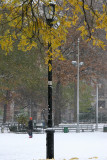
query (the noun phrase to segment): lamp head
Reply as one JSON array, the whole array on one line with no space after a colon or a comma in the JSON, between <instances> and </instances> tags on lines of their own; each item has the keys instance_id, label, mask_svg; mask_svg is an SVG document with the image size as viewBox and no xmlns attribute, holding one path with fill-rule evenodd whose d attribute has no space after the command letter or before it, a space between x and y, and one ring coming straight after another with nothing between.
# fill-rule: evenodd
<instances>
[{"instance_id":1,"label":"lamp head","mask_svg":"<svg viewBox=\"0 0 107 160\"><path fill-rule=\"evenodd\" d=\"M74 65L77 65L77 62L76 61L72 61L73 66Z\"/></svg>"},{"instance_id":2,"label":"lamp head","mask_svg":"<svg viewBox=\"0 0 107 160\"><path fill-rule=\"evenodd\" d=\"M47 24L50 26L52 26L52 23L54 19L55 9L55 4L51 2L50 1L49 5L43 5L44 14L46 19Z\"/></svg>"},{"instance_id":3,"label":"lamp head","mask_svg":"<svg viewBox=\"0 0 107 160\"><path fill-rule=\"evenodd\" d=\"M80 66L84 65L84 62L80 62L79 64Z\"/></svg>"}]
</instances>

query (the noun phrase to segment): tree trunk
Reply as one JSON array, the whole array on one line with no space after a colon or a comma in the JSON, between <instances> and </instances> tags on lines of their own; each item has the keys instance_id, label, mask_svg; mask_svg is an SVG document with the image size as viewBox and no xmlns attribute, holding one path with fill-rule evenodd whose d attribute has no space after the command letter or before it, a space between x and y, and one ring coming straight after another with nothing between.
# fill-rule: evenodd
<instances>
[{"instance_id":1,"label":"tree trunk","mask_svg":"<svg viewBox=\"0 0 107 160\"><path fill-rule=\"evenodd\" d=\"M3 117L3 123L6 123L6 119L7 111L7 104L4 104L4 108Z\"/></svg>"},{"instance_id":2,"label":"tree trunk","mask_svg":"<svg viewBox=\"0 0 107 160\"><path fill-rule=\"evenodd\" d=\"M10 108L9 110L10 104L9 105L10 97L10 91L8 89L6 92L5 102L7 103L4 104L4 108L3 119L3 123L7 123L5 122L9 119L9 115L10 116L8 112L10 112Z\"/></svg>"}]
</instances>

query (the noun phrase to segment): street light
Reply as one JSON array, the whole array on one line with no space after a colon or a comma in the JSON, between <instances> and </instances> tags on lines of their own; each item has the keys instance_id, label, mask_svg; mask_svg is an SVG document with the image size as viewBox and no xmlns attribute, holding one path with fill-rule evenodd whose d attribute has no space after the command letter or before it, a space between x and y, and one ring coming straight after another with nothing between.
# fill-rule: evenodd
<instances>
[{"instance_id":1,"label":"street light","mask_svg":"<svg viewBox=\"0 0 107 160\"><path fill-rule=\"evenodd\" d=\"M54 20L55 8L55 4L50 2L49 5L43 5L44 14L45 16L46 22L51 28L53 25L52 23Z\"/></svg>"},{"instance_id":2,"label":"street light","mask_svg":"<svg viewBox=\"0 0 107 160\"><path fill-rule=\"evenodd\" d=\"M47 159L53 159L54 157L54 130L52 128L52 68L50 71L49 66L51 65L52 67L52 58L51 56L48 62L48 127L46 131L46 156ZM46 22L50 28L50 30L53 25L52 23L54 19L55 9L55 4L54 4L50 2L49 5L43 5L44 14L46 19ZM48 42L48 48L51 53L52 51L51 42L52 41Z\"/></svg>"},{"instance_id":3,"label":"street light","mask_svg":"<svg viewBox=\"0 0 107 160\"><path fill-rule=\"evenodd\" d=\"M96 131L98 131L98 88L101 87L101 84L96 84Z\"/></svg>"},{"instance_id":4,"label":"street light","mask_svg":"<svg viewBox=\"0 0 107 160\"><path fill-rule=\"evenodd\" d=\"M79 67L84 64L83 62L79 62L79 43L80 41L78 37L78 60L76 61L72 61L72 64L76 66L77 66L77 127L76 132L79 133L80 132L79 125Z\"/></svg>"}]
</instances>

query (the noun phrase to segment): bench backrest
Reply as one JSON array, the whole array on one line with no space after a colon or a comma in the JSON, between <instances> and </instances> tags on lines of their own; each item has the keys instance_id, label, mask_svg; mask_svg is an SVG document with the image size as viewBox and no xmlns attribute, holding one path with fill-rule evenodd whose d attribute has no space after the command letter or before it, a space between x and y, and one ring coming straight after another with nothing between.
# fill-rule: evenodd
<instances>
[{"instance_id":1,"label":"bench backrest","mask_svg":"<svg viewBox=\"0 0 107 160\"><path fill-rule=\"evenodd\" d=\"M91 129L95 127L91 124L87 124L85 125L83 124L79 124L79 128L82 129ZM77 128L77 125L71 125L65 124L61 124L60 123L59 128L63 128L61 127L65 128L63 127L73 128Z\"/></svg>"}]
</instances>

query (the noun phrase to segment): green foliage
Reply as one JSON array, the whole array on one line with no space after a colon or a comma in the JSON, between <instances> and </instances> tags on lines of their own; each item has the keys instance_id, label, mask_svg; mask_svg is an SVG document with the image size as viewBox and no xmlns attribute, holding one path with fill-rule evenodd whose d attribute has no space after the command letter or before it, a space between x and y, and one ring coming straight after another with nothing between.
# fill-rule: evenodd
<instances>
[{"instance_id":1,"label":"green foliage","mask_svg":"<svg viewBox=\"0 0 107 160\"><path fill-rule=\"evenodd\" d=\"M29 93L34 92L32 93L37 95L43 94L43 97L46 92L44 91L46 87L45 74L46 76L47 70L44 63L44 55L42 54L40 54L40 52L42 53L43 51L41 46L41 50L37 49L32 49L32 50L27 52L19 51L18 50L16 46L14 46L14 51L10 53L7 55L3 54L2 50L0 56L0 101L4 101L6 93L7 90L14 91L15 95L16 94L15 92L22 88L26 91L25 92Z\"/></svg>"},{"instance_id":2,"label":"green foliage","mask_svg":"<svg viewBox=\"0 0 107 160\"><path fill-rule=\"evenodd\" d=\"M0 108L0 115L4 114L3 113L3 112Z\"/></svg>"},{"instance_id":3,"label":"green foliage","mask_svg":"<svg viewBox=\"0 0 107 160\"><path fill-rule=\"evenodd\" d=\"M0 74L2 75L1 77L3 81L4 81L6 85L7 83L7 87L13 88L11 87L15 85L18 85L23 82L23 83L27 83L26 86L31 85L31 80L34 81L34 78L39 77L41 77L37 75L41 74L40 66L41 64L41 68L44 62L43 63L43 58L38 55L40 51L38 50L32 50L29 52L23 53L22 51L18 51L16 47L15 50L6 56L7 55L1 54L0 55L0 64L1 72ZM42 72L43 74L43 71Z\"/></svg>"},{"instance_id":4,"label":"green foliage","mask_svg":"<svg viewBox=\"0 0 107 160\"><path fill-rule=\"evenodd\" d=\"M91 106L93 96L92 98L92 90L93 90L91 86L86 84L85 82L80 81L80 88L79 92L81 93L79 93L80 99L80 112L86 112L90 111L88 110Z\"/></svg>"},{"instance_id":5,"label":"green foliage","mask_svg":"<svg viewBox=\"0 0 107 160\"><path fill-rule=\"evenodd\" d=\"M92 98L92 93L91 95L92 91L92 87L91 86L86 84L85 82L81 81L80 80L79 95L80 111L81 112L88 112L88 108L92 107L91 106ZM73 109L74 106L74 98L77 98L75 97L74 96L74 91L75 93L74 88L74 83L70 83L69 85L65 86L63 86L63 101L65 101L67 106L68 102Z\"/></svg>"},{"instance_id":6,"label":"green foliage","mask_svg":"<svg viewBox=\"0 0 107 160\"><path fill-rule=\"evenodd\" d=\"M18 123L24 125L26 125L27 127L28 121L28 114L25 112L23 112L19 114L17 118Z\"/></svg>"},{"instance_id":7,"label":"green foliage","mask_svg":"<svg viewBox=\"0 0 107 160\"><path fill-rule=\"evenodd\" d=\"M71 107L73 107L74 95L74 83L70 83L66 86L63 86L63 93L62 94L63 98L62 98L64 101L66 106L68 103L69 103Z\"/></svg>"}]
</instances>

